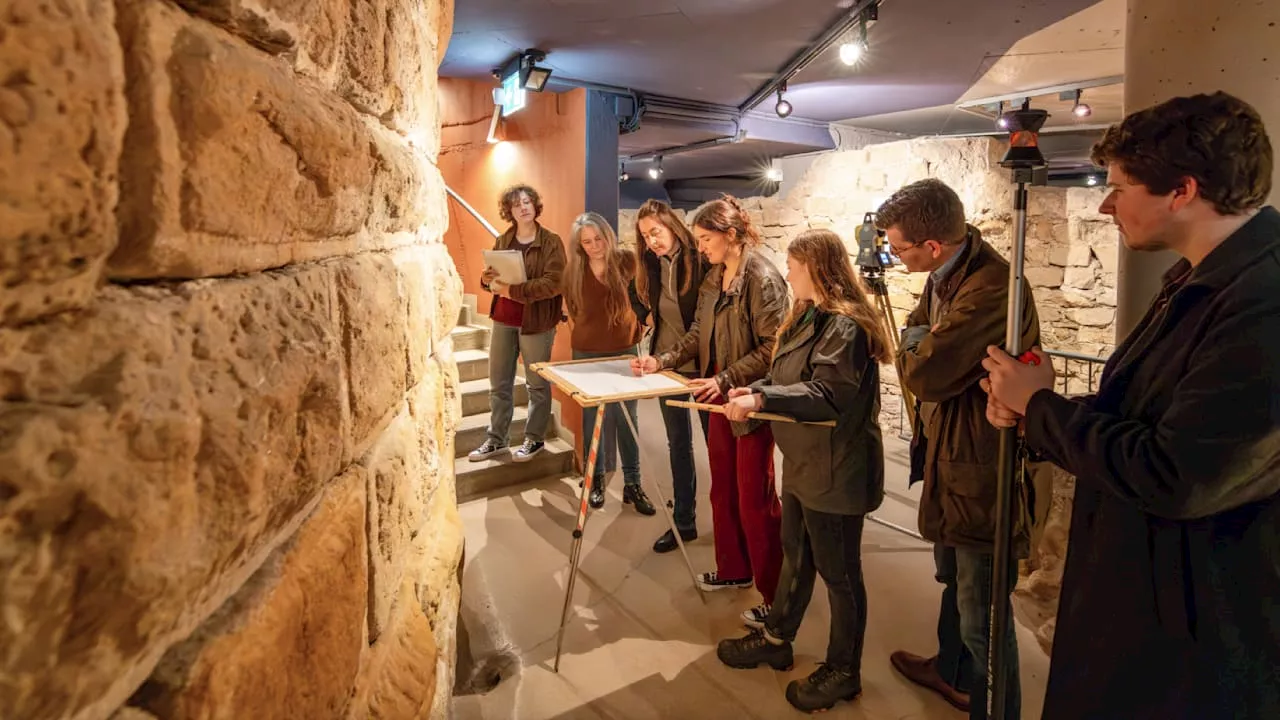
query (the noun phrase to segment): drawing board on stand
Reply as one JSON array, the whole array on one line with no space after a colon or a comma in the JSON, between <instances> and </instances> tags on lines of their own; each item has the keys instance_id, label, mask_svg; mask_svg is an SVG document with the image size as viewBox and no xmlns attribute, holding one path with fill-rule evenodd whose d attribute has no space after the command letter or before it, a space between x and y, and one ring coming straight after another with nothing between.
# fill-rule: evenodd
<instances>
[{"instance_id":1,"label":"drawing board on stand","mask_svg":"<svg viewBox=\"0 0 1280 720\"><path fill-rule=\"evenodd\" d=\"M533 370L569 395L582 407L592 407L607 403L688 394L687 379L669 370L636 377L631 368L632 355L615 357L583 360L540 363L533 366Z\"/></svg>"}]
</instances>

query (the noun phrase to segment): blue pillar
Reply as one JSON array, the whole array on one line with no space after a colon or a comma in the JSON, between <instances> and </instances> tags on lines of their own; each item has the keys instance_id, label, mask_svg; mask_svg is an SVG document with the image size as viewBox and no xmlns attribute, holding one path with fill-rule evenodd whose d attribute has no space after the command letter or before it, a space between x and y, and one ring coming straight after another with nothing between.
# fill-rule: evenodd
<instances>
[{"instance_id":1,"label":"blue pillar","mask_svg":"<svg viewBox=\"0 0 1280 720\"><path fill-rule=\"evenodd\" d=\"M619 141L619 127L614 105L614 96L595 90L588 90L586 102L586 145L585 210L597 212L609 221L616 230L619 207L619 168L618 163Z\"/></svg>"}]
</instances>

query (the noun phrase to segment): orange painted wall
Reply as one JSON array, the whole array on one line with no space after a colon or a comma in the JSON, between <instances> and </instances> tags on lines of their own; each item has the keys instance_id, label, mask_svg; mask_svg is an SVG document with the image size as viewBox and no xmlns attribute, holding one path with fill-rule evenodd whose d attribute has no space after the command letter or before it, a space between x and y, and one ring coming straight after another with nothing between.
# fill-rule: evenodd
<instances>
[{"instance_id":1,"label":"orange painted wall","mask_svg":"<svg viewBox=\"0 0 1280 720\"><path fill-rule=\"evenodd\" d=\"M439 78L442 144L438 165L446 183L501 233L509 227L498 218L498 199L503 189L515 183L529 184L540 192L545 207L540 222L567 242L572 221L584 210L586 174L586 94L582 89L564 93L527 93L526 107L503 120L506 141L495 145L486 142L493 108L491 82ZM479 312L487 314L492 296L480 288L479 277L484 267L482 252L493 247L493 237L456 202L449 200L450 224L444 240L463 279L465 293L477 295ZM581 434L581 410L575 403L557 391L561 409L561 423L576 436ZM551 356L556 360L571 359L568 327L561 324Z\"/></svg>"}]
</instances>

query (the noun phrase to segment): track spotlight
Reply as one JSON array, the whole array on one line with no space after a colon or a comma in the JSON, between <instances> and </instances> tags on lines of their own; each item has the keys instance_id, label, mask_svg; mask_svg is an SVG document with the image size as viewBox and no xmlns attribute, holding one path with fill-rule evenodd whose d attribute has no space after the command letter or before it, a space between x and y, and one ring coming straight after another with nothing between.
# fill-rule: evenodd
<instances>
[{"instance_id":1,"label":"track spotlight","mask_svg":"<svg viewBox=\"0 0 1280 720\"><path fill-rule=\"evenodd\" d=\"M661 156L658 156L648 170L649 177L654 180L658 180L663 175L662 162Z\"/></svg>"},{"instance_id":2,"label":"track spotlight","mask_svg":"<svg viewBox=\"0 0 1280 720\"><path fill-rule=\"evenodd\" d=\"M785 80L779 87L777 94L778 99L775 107L775 111L778 116L782 118L786 118L792 113L793 109L792 104L783 97L786 90Z\"/></svg>"},{"instance_id":3,"label":"track spotlight","mask_svg":"<svg viewBox=\"0 0 1280 720\"><path fill-rule=\"evenodd\" d=\"M1081 102L1082 90L1075 90L1075 103L1072 110L1073 114L1077 117L1088 117L1091 113L1091 107L1087 104Z\"/></svg>"},{"instance_id":4,"label":"track spotlight","mask_svg":"<svg viewBox=\"0 0 1280 720\"><path fill-rule=\"evenodd\" d=\"M766 171L765 176L767 180L775 183L783 181L783 173L781 169L776 166L772 166Z\"/></svg>"},{"instance_id":5,"label":"track spotlight","mask_svg":"<svg viewBox=\"0 0 1280 720\"><path fill-rule=\"evenodd\" d=\"M631 178L626 168L624 163L621 167L619 177L619 182L626 182Z\"/></svg>"},{"instance_id":6,"label":"track spotlight","mask_svg":"<svg viewBox=\"0 0 1280 720\"><path fill-rule=\"evenodd\" d=\"M1004 104L1002 100L998 105L996 123L997 127L1003 130L1007 130L1009 126L1008 118L1004 115Z\"/></svg>"},{"instance_id":7,"label":"track spotlight","mask_svg":"<svg viewBox=\"0 0 1280 720\"><path fill-rule=\"evenodd\" d=\"M859 29L857 38L841 44L839 48L839 55L841 62L847 66L854 66L864 56L867 48L866 37L866 18L864 14L859 21Z\"/></svg>"}]
</instances>

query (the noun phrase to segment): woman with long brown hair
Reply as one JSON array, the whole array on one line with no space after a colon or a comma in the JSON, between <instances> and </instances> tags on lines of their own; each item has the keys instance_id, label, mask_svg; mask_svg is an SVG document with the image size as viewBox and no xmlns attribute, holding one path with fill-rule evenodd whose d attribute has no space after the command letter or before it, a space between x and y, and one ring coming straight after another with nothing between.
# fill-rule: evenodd
<instances>
[{"instance_id":1,"label":"woman with long brown hair","mask_svg":"<svg viewBox=\"0 0 1280 720\"><path fill-rule=\"evenodd\" d=\"M713 266L701 286L695 318L687 333L668 351L632 362L638 372L654 372L663 368L678 368L695 359L698 377L689 383L696 400L711 403L724 402L731 388L746 386L766 375L779 326L786 312L786 285L774 264L757 249L761 238L745 210L729 195L701 206L691 224L700 249ZM780 530L781 510L774 482L773 435L768 423L745 418L732 422L723 414L711 414L708 421L708 450L711 474L711 497L717 570L699 575L697 582L705 591L748 587L754 582L767 607L773 600L781 564Z\"/></svg>"},{"instance_id":2,"label":"woman with long brown hair","mask_svg":"<svg viewBox=\"0 0 1280 720\"><path fill-rule=\"evenodd\" d=\"M766 615L748 609L743 618L753 629L746 637L721 641L716 654L730 667L750 668L764 662L779 670L793 665L792 644L811 597L816 573L827 586L832 615L826 661L805 679L789 683L785 696L794 707L810 712L830 708L841 699L851 700L861 692L860 666L867 618L866 595L861 566L860 543L865 515L878 507L883 499L883 450L880 426L879 364L892 359L886 331L853 268L841 239L829 230L808 230L797 237L788 248L787 267L795 302L780 332L768 376L748 387L732 388L725 413L735 422L758 410L791 416L799 423L773 422L773 432L783 456L782 535L784 561L773 606ZM799 424L835 420L835 427Z\"/></svg>"},{"instance_id":3,"label":"woman with long brown hair","mask_svg":"<svg viewBox=\"0 0 1280 720\"><path fill-rule=\"evenodd\" d=\"M637 354L641 328L631 304L628 289L635 275L635 259L632 254L618 248L617 237L609 224L599 213L587 212L576 218L571 231L568 268L564 277L563 295L571 326L571 351L574 360ZM617 403L610 403L606 408L599 455L593 474L589 503L597 509L603 506L605 498L605 472L616 454L620 455L624 480L623 503L633 505L640 514L652 516L657 512L640 486L640 458L638 440L628 428ZM598 407L585 407L583 411L584 454L589 452L588 443L598 418ZM632 424L638 431L637 400L623 402Z\"/></svg>"},{"instance_id":4,"label":"woman with long brown hair","mask_svg":"<svg viewBox=\"0 0 1280 720\"><path fill-rule=\"evenodd\" d=\"M667 203L651 199L641 206L637 214L635 255L639 270L635 279L635 303L640 322L650 320L653 330L651 343L652 355L672 350L694 322L699 290L710 266L706 258L699 253L692 234ZM673 521L684 542L696 539L696 479L690 411L660 402L660 406L668 441L674 500ZM675 534L669 529L653 545L654 552L665 553L677 549ZM693 359L674 369L689 378L696 377L697 367ZM709 413L698 412L705 440Z\"/></svg>"}]
</instances>

